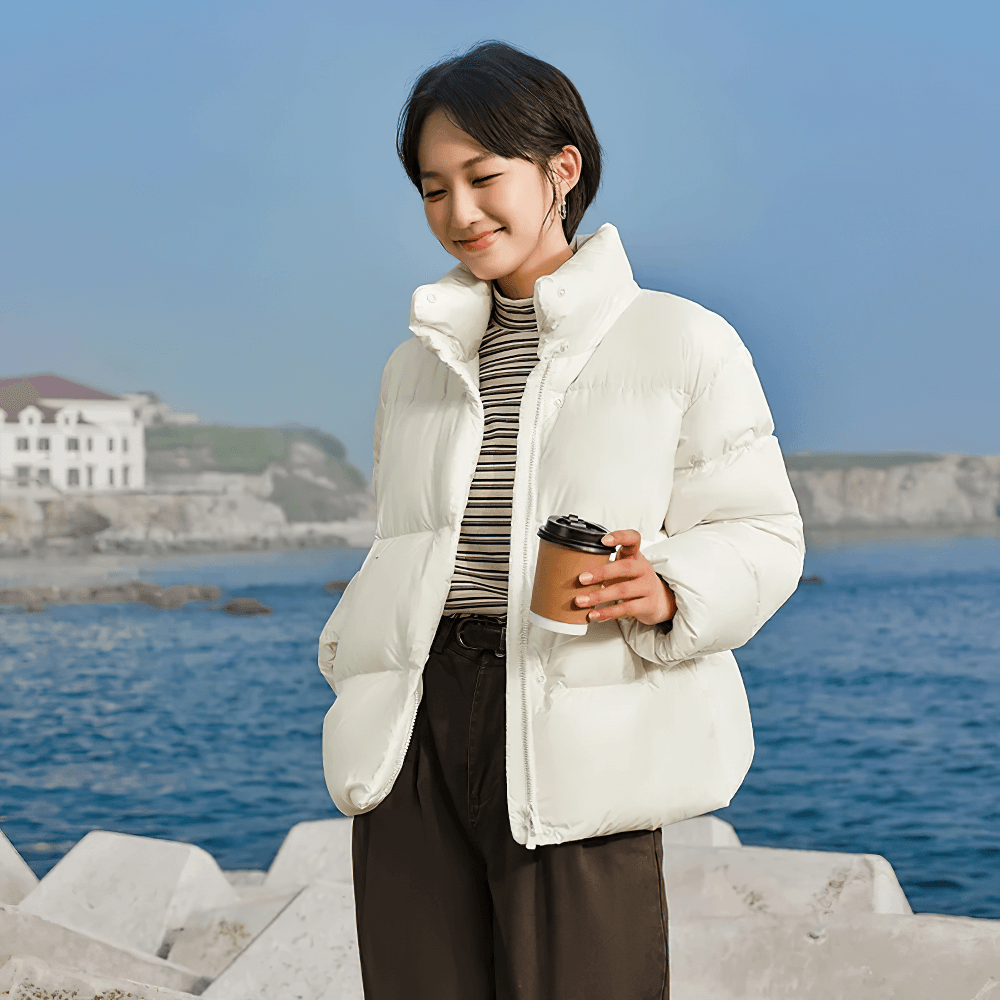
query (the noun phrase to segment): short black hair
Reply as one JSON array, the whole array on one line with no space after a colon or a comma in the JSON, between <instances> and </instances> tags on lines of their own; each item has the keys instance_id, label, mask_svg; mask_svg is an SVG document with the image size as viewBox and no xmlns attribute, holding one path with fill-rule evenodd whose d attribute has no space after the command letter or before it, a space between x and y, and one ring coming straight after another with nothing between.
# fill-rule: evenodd
<instances>
[{"instance_id":1,"label":"short black hair","mask_svg":"<svg viewBox=\"0 0 1000 1000\"><path fill-rule=\"evenodd\" d=\"M526 159L544 171L545 164L567 144L576 146L582 154L582 173L576 185L566 194L567 216L562 222L567 241L571 241L585 212L597 194L601 178L602 150L581 96L571 81L559 69L502 41L490 40L478 43L461 55L447 58L424 71L414 85L398 118L396 143L398 156L411 182L422 193L418 155L420 135L427 116L439 107L455 125L496 156Z\"/></svg>"}]
</instances>

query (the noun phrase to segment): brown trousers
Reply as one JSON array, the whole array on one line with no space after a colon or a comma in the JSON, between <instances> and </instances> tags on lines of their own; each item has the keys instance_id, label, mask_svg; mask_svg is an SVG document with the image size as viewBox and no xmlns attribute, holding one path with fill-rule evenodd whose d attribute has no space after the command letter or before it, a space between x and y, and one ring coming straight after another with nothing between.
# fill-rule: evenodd
<instances>
[{"instance_id":1,"label":"brown trousers","mask_svg":"<svg viewBox=\"0 0 1000 1000\"><path fill-rule=\"evenodd\" d=\"M455 618L443 617L424 670L424 692L403 766L389 794L375 809L354 817L352 855L360 959L365 1000L668 1000L667 917L660 830L640 830L528 849L513 840L508 819L505 762L505 658L490 650L464 649L453 634Z\"/></svg>"}]
</instances>

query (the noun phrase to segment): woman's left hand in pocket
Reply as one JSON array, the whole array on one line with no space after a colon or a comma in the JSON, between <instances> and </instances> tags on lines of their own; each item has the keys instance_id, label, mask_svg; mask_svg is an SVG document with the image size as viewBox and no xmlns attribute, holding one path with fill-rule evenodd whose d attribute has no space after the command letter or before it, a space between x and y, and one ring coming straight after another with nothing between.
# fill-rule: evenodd
<instances>
[{"instance_id":1,"label":"woman's left hand in pocket","mask_svg":"<svg viewBox=\"0 0 1000 1000\"><path fill-rule=\"evenodd\" d=\"M639 550L641 535L631 528L608 533L601 541L610 547L621 546L615 559L589 573L582 573L578 579L582 585L603 584L603 590L578 596L575 600L578 607L590 607L610 601L618 602L605 607L593 610L587 614L588 621L601 621L614 618L633 617L646 625L654 625L672 618L677 610L673 592L656 573L652 565Z\"/></svg>"}]
</instances>

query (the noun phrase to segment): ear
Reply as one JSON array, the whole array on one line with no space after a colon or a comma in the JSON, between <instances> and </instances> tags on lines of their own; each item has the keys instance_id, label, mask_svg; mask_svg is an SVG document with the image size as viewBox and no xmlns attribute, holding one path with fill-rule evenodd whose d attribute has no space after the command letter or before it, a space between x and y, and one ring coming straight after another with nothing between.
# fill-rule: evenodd
<instances>
[{"instance_id":1,"label":"ear","mask_svg":"<svg viewBox=\"0 0 1000 1000\"><path fill-rule=\"evenodd\" d=\"M548 166L554 184L564 197L579 182L582 171L582 155L579 149L572 145L565 145L561 151L549 159Z\"/></svg>"}]
</instances>

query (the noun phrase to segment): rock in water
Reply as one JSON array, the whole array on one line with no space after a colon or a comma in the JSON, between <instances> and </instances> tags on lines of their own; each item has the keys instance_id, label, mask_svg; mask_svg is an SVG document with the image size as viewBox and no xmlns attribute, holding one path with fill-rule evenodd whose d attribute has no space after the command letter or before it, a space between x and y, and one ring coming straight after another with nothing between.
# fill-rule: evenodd
<instances>
[{"instance_id":1,"label":"rock in water","mask_svg":"<svg viewBox=\"0 0 1000 1000\"><path fill-rule=\"evenodd\" d=\"M139 597L143 602L155 608L173 610L183 607L186 602L194 600L212 599L207 597L191 596L192 586L186 585L179 586L173 586Z\"/></svg>"},{"instance_id":2,"label":"rock in water","mask_svg":"<svg viewBox=\"0 0 1000 1000\"><path fill-rule=\"evenodd\" d=\"M248 615L271 614L272 610L254 598L246 597L232 599L221 609L230 614L237 615Z\"/></svg>"},{"instance_id":3,"label":"rock in water","mask_svg":"<svg viewBox=\"0 0 1000 1000\"><path fill-rule=\"evenodd\" d=\"M340 581L333 581L328 583L325 588L327 591L334 592L334 591L341 592L345 591L351 580L342 580Z\"/></svg>"}]
</instances>

